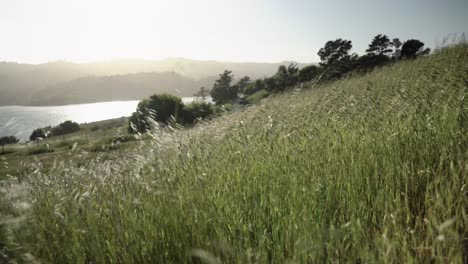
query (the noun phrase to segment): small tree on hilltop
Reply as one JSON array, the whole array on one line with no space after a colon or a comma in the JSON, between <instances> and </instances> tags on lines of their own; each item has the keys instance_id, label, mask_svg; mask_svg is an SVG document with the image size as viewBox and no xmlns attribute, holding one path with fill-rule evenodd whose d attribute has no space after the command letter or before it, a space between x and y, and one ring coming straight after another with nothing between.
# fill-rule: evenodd
<instances>
[{"instance_id":1,"label":"small tree on hilltop","mask_svg":"<svg viewBox=\"0 0 468 264\"><path fill-rule=\"evenodd\" d=\"M424 49L424 43L418 40L414 39L411 39L407 41L402 45L401 54L401 58L406 58L413 59L419 56L429 54L430 50L429 48Z\"/></svg>"},{"instance_id":2,"label":"small tree on hilltop","mask_svg":"<svg viewBox=\"0 0 468 264\"><path fill-rule=\"evenodd\" d=\"M351 50L352 46L352 42L349 40L344 40L340 38L333 41L328 41L325 45L324 47L319 50L318 54L320 57L321 61L320 65L325 66L333 64L338 61L343 59L349 57L349 51Z\"/></svg>"},{"instance_id":3,"label":"small tree on hilltop","mask_svg":"<svg viewBox=\"0 0 468 264\"><path fill-rule=\"evenodd\" d=\"M235 86L231 86L231 82L233 78L232 72L227 70L223 72L225 73L218 75L221 77L217 80L216 80L212 90L211 89L210 94L216 104L219 105L227 103L234 101L237 97L237 87Z\"/></svg>"},{"instance_id":4,"label":"small tree on hilltop","mask_svg":"<svg viewBox=\"0 0 468 264\"><path fill-rule=\"evenodd\" d=\"M391 54L392 50L391 48L393 44L388 37L388 36L380 34L378 34L378 35L374 37L367 50L366 51L368 54L379 55L379 56Z\"/></svg>"}]
</instances>

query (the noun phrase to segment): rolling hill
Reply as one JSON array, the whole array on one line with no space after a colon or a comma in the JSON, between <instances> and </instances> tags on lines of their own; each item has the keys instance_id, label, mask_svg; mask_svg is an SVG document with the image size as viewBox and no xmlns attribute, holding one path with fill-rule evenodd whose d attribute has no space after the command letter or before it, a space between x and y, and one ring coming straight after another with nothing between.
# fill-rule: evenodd
<instances>
[{"instance_id":1,"label":"rolling hill","mask_svg":"<svg viewBox=\"0 0 468 264\"><path fill-rule=\"evenodd\" d=\"M236 77L248 76L254 79L269 76L275 73L279 65L286 65L292 62L272 63L253 63L201 61L177 58L170 58L161 61L127 60L88 63L79 64L61 61L36 65L0 62L0 105L59 105L81 103L87 103L117 100L129 100L140 99L150 94L166 92L181 96L190 96L202 86L211 87L217 76L225 70L231 70Z\"/></svg>"}]
</instances>

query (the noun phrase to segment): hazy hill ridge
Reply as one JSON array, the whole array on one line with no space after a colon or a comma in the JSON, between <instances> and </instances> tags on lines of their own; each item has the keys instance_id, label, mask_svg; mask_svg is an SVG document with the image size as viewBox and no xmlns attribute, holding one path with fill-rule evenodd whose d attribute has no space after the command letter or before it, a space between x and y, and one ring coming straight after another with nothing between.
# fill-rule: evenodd
<instances>
[{"instance_id":1,"label":"hazy hill ridge","mask_svg":"<svg viewBox=\"0 0 468 264\"><path fill-rule=\"evenodd\" d=\"M62 61L46 63L37 65L0 62L0 105L56 105L97 102L117 100L131 100L140 99L155 93L167 92L180 96L190 96L202 86L210 87L215 79L226 69L232 70L236 77L240 78L246 75L252 78L259 78L272 75L280 65L286 65L292 62L270 63L253 63L206 61L201 61L177 58L169 58L161 61L132 60L86 63L80 64Z\"/></svg>"}]
</instances>

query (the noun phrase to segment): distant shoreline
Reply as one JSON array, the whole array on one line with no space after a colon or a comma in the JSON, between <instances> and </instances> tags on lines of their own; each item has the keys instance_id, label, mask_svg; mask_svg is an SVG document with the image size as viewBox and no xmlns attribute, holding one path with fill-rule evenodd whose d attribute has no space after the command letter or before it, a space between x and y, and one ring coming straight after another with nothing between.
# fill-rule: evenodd
<instances>
[{"instance_id":1,"label":"distant shoreline","mask_svg":"<svg viewBox=\"0 0 468 264\"><path fill-rule=\"evenodd\" d=\"M33 104L29 105L22 105L18 104L12 105L0 105L0 107L56 107L71 106L75 105L94 104L102 103L121 102L140 101L143 99L130 99L128 100L113 100L109 101L89 102L76 103L68 104L60 104L40 105Z\"/></svg>"}]
</instances>

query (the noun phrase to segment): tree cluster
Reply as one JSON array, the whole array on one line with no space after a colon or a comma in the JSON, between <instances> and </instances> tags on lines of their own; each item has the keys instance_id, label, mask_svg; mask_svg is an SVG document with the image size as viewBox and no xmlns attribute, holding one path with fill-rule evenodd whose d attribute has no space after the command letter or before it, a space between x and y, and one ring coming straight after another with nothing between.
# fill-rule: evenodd
<instances>
[{"instance_id":1,"label":"tree cluster","mask_svg":"<svg viewBox=\"0 0 468 264\"><path fill-rule=\"evenodd\" d=\"M424 48L424 43L418 40L411 39L403 43L400 55L395 56L394 48L394 44L387 35L379 34L373 38L364 55L360 56L354 53L350 53L352 47L352 41L339 38L335 40L328 41L318 52L321 62L317 65L311 65L298 69L296 64L292 64L287 66L280 66L274 76L250 82L241 92L245 95L253 95L261 91L270 93L283 92L303 82L318 81L326 82L338 79L352 73L363 73L368 72L377 67L386 65L400 59L412 59L430 53L430 48Z\"/></svg>"},{"instance_id":2,"label":"tree cluster","mask_svg":"<svg viewBox=\"0 0 468 264\"><path fill-rule=\"evenodd\" d=\"M42 138L43 139L49 137L64 135L80 131L81 129L78 123L68 120L67 120L54 127L49 126L41 128L38 128L33 131L29 138L32 141Z\"/></svg>"}]
</instances>

